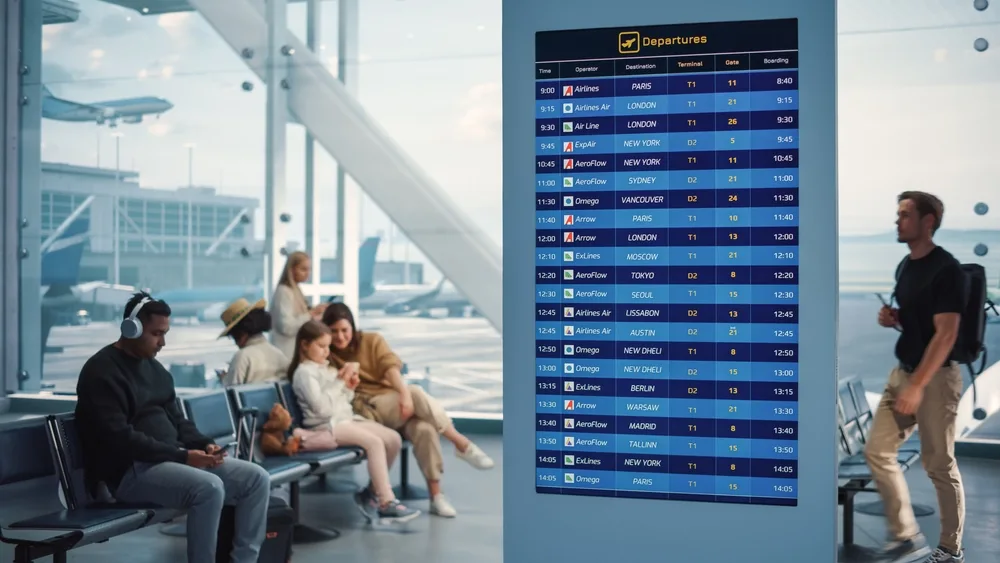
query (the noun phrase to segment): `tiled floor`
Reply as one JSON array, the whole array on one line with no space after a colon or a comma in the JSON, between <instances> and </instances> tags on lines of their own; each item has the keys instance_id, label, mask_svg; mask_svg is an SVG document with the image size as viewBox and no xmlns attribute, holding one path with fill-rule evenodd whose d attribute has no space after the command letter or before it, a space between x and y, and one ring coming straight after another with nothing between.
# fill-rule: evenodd
<instances>
[{"instance_id":1,"label":"tiled floor","mask_svg":"<svg viewBox=\"0 0 1000 563\"><path fill-rule=\"evenodd\" d=\"M479 437L476 441L498 461L497 470L481 472L449 459L446 482L449 494L461 515L452 521L424 515L410 524L406 530L372 529L366 526L352 505L348 494L339 493L303 494L303 521L333 526L344 532L340 538L329 542L296 545L293 563L393 563L404 560L411 563L500 563L502 537L501 482L502 453L500 436ZM968 563L1000 563L1000 462L965 459L960 461L968 494L965 538ZM156 528L132 533L106 543L87 547L71 553L68 560L79 563L109 563L115 561L134 563L175 563L184 561L184 539L163 535ZM857 514L855 537L859 545L875 547L885 535L884 518ZM920 470L915 468L909 475L915 502L936 505L932 486ZM920 519L925 533L934 542L940 529L935 516ZM334 489L340 489L352 476L346 473L330 481ZM13 549L4 545L0 550L0 561L11 561ZM858 497L859 505L877 499L873 494ZM353 475L359 484L365 476L359 467ZM425 510L426 500L413 504ZM857 557L846 561L860 563L866 559ZM595 498L594 502L614 502Z\"/></svg>"}]
</instances>

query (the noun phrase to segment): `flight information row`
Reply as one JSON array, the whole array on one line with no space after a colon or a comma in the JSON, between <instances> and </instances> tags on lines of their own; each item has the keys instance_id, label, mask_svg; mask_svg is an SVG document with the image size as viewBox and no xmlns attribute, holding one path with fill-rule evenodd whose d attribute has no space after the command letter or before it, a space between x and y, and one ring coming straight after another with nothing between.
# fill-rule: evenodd
<instances>
[{"instance_id":1,"label":"flight information row","mask_svg":"<svg viewBox=\"0 0 1000 563\"><path fill-rule=\"evenodd\" d=\"M672 436L692 438L732 438L783 441L796 441L798 436L798 422L793 420L776 421L770 420L736 420L732 419L718 420L713 416L715 401L684 400L674 399L671 403L671 417L653 416L648 413L621 409L622 415L608 414L596 415L583 412L565 413L536 413L536 432L633 435L654 436Z\"/></svg>"},{"instance_id":2,"label":"flight information row","mask_svg":"<svg viewBox=\"0 0 1000 563\"><path fill-rule=\"evenodd\" d=\"M792 479L797 477L797 462L790 460L783 460L711 456L674 453L667 455L619 453L587 453L567 452L563 450L561 454L554 452L540 451L536 453L536 468L579 468L594 471L607 471L669 473L681 475L720 475L750 477L785 478Z\"/></svg>"},{"instance_id":3,"label":"flight information row","mask_svg":"<svg viewBox=\"0 0 1000 563\"><path fill-rule=\"evenodd\" d=\"M535 337L541 340L550 340L559 335L564 344L579 340L650 342L668 341L673 342L715 342L719 344L742 342L766 342L773 343L798 342L799 328L793 324L783 324L711 323L707 327L706 323L672 322L586 322L580 323L567 320L563 322L536 322Z\"/></svg>"},{"instance_id":4,"label":"flight information row","mask_svg":"<svg viewBox=\"0 0 1000 563\"><path fill-rule=\"evenodd\" d=\"M551 321L559 319L580 323L586 327L587 323L632 322L653 323L702 324L707 323L798 324L798 306L794 304L740 304L734 303L716 304L712 303L662 304L628 303L571 303L567 300L560 303L535 303L536 321Z\"/></svg>"},{"instance_id":5,"label":"flight information row","mask_svg":"<svg viewBox=\"0 0 1000 563\"><path fill-rule=\"evenodd\" d=\"M627 454L684 455L716 456L726 458L753 458L778 460L796 460L797 442L787 440L767 440L726 437L722 438L706 437L623 434L578 434L570 432L536 432L536 449L537 453L568 450L574 452L593 452ZM700 418L694 425L703 427L708 421ZM724 420L719 420L715 423L720 426L729 424ZM728 427L720 429L722 434L730 433Z\"/></svg>"},{"instance_id":6,"label":"flight information row","mask_svg":"<svg viewBox=\"0 0 1000 563\"><path fill-rule=\"evenodd\" d=\"M775 205L797 206L798 169L769 168L765 169L721 170L644 171L626 172L591 172L582 170L558 176L554 173L536 174L536 192L554 192L566 190L585 192L603 192L612 188L625 193L622 197L643 197L647 192L680 191L688 196L688 205L695 207L713 206L718 199L714 194L723 189L730 193L762 191L773 194ZM732 196L727 206L745 208L747 199L739 200ZM706 191L709 196L706 202L700 202L695 194ZM725 206L720 200L718 206Z\"/></svg>"},{"instance_id":7,"label":"flight information row","mask_svg":"<svg viewBox=\"0 0 1000 563\"><path fill-rule=\"evenodd\" d=\"M794 401L797 395L798 383L792 382L713 381L682 379L610 378L588 378L578 381L574 378L564 377L536 377L538 408L540 412L550 408L559 409L558 404L548 404L559 397L550 395L561 393L564 400L573 396L633 398L678 398L727 399L731 401ZM730 413L753 418L751 408L738 410L734 407L728 408ZM796 415L794 407L785 405L777 414L784 417ZM759 412L770 413L772 409L768 406Z\"/></svg>"},{"instance_id":8,"label":"flight information row","mask_svg":"<svg viewBox=\"0 0 1000 563\"><path fill-rule=\"evenodd\" d=\"M692 112L684 114L673 114L634 116L613 116L610 107L605 116L568 116L536 119L536 137L550 137L566 135L585 135L589 136L634 133L677 133L690 132L767 130L784 129L793 130L798 128L798 111L793 109L770 111L707 113Z\"/></svg>"},{"instance_id":9,"label":"flight information row","mask_svg":"<svg viewBox=\"0 0 1000 563\"><path fill-rule=\"evenodd\" d=\"M655 285L676 284L699 285L733 284L742 285L794 285L798 283L798 267L793 265L776 266L646 266L625 265L621 266L588 266L574 267L540 266L536 267L536 284L616 284Z\"/></svg>"},{"instance_id":10,"label":"flight information row","mask_svg":"<svg viewBox=\"0 0 1000 563\"><path fill-rule=\"evenodd\" d=\"M622 154L589 154L584 156L562 155L536 155L536 174L575 174L578 170L586 172L634 172L680 170L736 170L790 168L798 168L798 149L775 150L771 149L744 151L718 151L672 152Z\"/></svg>"},{"instance_id":11,"label":"flight information row","mask_svg":"<svg viewBox=\"0 0 1000 563\"><path fill-rule=\"evenodd\" d=\"M571 193L557 193L538 190L536 194L536 211L553 210L582 211L607 209L630 210L676 209L689 211L721 209L714 217L728 219L734 213L739 219L739 210L750 210L751 216L763 220L770 213L778 216L773 220L797 220L798 187L743 189L726 188L720 189L647 189L640 192L630 191L611 191L605 190L586 191ZM665 187L670 178L664 178L661 187ZM650 181L655 184L658 178L654 176ZM544 186L547 190L550 184L545 180ZM538 181L540 189L544 182Z\"/></svg>"},{"instance_id":12,"label":"flight information row","mask_svg":"<svg viewBox=\"0 0 1000 563\"><path fill-rule=\"evenodd\" d=\"M710 249L694 251L686 246L660 247L643 247L639 249L624 247L601 247L581 249L566 248L560 251L553 248L540 248L536 250L535 261L536 266L583 264L607 266L612 265L643 264L662 266L748 266L752 264L760 266L780 266L796 263L797 257L796 249L785 246L755 246L750 248L738 246L717 246Z\"/></svg>"},{"instance_id":13,"label":"flight information row","mask_svg":"<svg viewBox=\"0 0 1000 563\"><path fill-rule=\"evenodd\" d=\"M741 227L748 228L798 226L798 217L794 210L764 207L752 209L729 208L695 209L643 208L639 207L606 210L585 208L560 208L536 211L536 225L541 229L560 226L564 229L579 227L594 229L633 227L679 227L685 225L691 227ZM543 197L536 197L536 207Z\"/></svg>"},{"instance_id":14,"label":"flight information row","mask_svg":"<svg viewBox=\"0 0 1000 563\"><path fill-rule=\"evenodd\" d=\"M798 245L798 227L674 227L652 228L588 228L584 225L566 225L561 229L544 228L548 224L536 229L535 246L539 248L572 247L623 247L628 246L636 248L669 246L673 247L758 246L771 246L794 247Z\"/></svg>"},{"instance_id":15,"label":"flight information row","mask_svg":"<svg viewBox=\"0 0 1000 563\"><path fill-rule=\"evenodd\" d=\"M714 107L731 107L742 108L750 100L764 101L776 94L797 96L798 71L794 70L773 71L692 76L636 76L612 78L579 78L570 80L536 81L536 102L560 103L564 102L583 103L594 103L599 100L636 100L655 99L663 97L710 96ZM698 102L707 103L706 98L697 98ZM628 110L628 106L616 106Z\"/></svg>"},{"instance_id":16,"label":"flight information row","mask_svg":"<svg viewBox=\"0 0 1000 563\"><path fill-rule=\"evenodd\" d=\"M535 493L580 496L736 504L783 506L797 506L797 485L795 479L773 479L741 477L702 476L594 471L571 471L556 469L537 469Z\"/></svg>"},{"instance_id":17,"label":"flight information row","mask_svg":"<svg viewBox=\"0 0 1000 563\"><path fill-rule=\"evenodd\" d=\"M695 359L702 361L765 362L798 362L798 344L793 342L781 343L755 342L675 342L597 341L581 341L570 343L559 341L536 341L535 352L536 360L545 358L562 359L623 359L672 360Z\"/></svg>"},{"instance_id":18,"label":"flight information row","mask_svg":"<svg viewBox=\"0 0 1000 563\"><path fill-rule=\"evenodd\" d=\"M796 363L782 362L761 362L703 361L697 358L682 360L653 360L549 359L536 359L536 378L550 379L560 377L571 378L575 380L593 378L637 378L665 380L675 378L684 378L690 380L798 382L798 367Z\"/></svg>"},{"instance_id":19,"label":"flight information row","mask_svg":"<svg viewBox=\"0 0 1000 563\"><path fill-rule=\"evenodd\" d=\"M672 115L686 115L693 118L706 119L714 115L718 118L724 116L734 119L748 120L753 113L763 112L799 110L798 91L769 91L723 94L700 94L692 93L661 95L636 95L627 97L597 98L574 100L536 100L535 105L535 119L542 119L558 117L568 118L605 116L634 117L644 116L662 118Z\"/></svg>"},{"instance_id":20,"label":"flight information row","mask_svg":"<svg viewBox=\"0 0 1000 563\"><path fill-rule=\"evenodd\" d=\"M730 73L737 77L745 77L747 72L789 69L794 69L798 67L797 51L684 55L653 57L588 60L557 62L537 62L535 72L536 80L579 78L602 76L620 76L669 74Z\"/></svg>"},{"instance_id":21,"label":"flight information row","mask_svg":"<svg viewBox=\"0 0 1000 563\"><path fill-rule=\"evenodd\" d=\"M620 153L624 152L639 153L671 151L691 152L696 151L727 150L774 149L798 148L798 131L791 129L771 130L719 131L600 135L575 137L566 134L557 139L550 136L536 138L536 154L562 154L566 153L585 154Z\"/></svg>"}]
</instances>

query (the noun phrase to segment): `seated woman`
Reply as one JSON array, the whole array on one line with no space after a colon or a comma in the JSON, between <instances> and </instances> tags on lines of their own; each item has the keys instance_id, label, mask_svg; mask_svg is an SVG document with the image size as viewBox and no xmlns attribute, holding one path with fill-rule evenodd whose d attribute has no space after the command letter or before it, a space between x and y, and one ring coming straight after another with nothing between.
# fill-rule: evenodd
<instances>
[{"instance_id":1,"label":"seated woman","mask_svg":"<svg viewBox=\"0 0 1000 563\"><path fill-rule=\"evenodd\" d=\"M478 469L491 469L494 465L493 460L469 439L457 431L441 405L420 387L406 384L401 374L402 363L380 334L357 330L352 312L344 303L333 303L324 311L323 322L333 333L331 352L333 364L340 368L356 361L359 366L360 382L355 392L354 412L398 431L413 444L414 454L427 483L431 500L430 513L444 517L455 517L458 513L441 491L440 481L443 471L443 456L439 436L443 436L455 445L455 455Z\"/></svg>"},{"instance_id":2,"label":"seated woman","mask_svg":"<svg viewBox=\"0 0 1000 563\"><path fill-rule=\"evenodd\" d=\"M227 371L220 376L224 387L254 383L282 380L287 376L289 359L283 352L269 342L265 334L271 329L272 322L270 314L265 310L266 301L262 299L251 305L246 299L240 298L227 307L221 316L222 322L226 325L219 338L228 336L232 338L239 349L231 360Z\"/></svg>"},{"instance_id":3,"label":"seated woman","mask_svg":"<svg viewBox=\"0 0 1000 563\"><path fill-rule=\"evenodd\" d=\"M351 404L359 379L356 364L349 364L335 371L328 363L331 333L326 326L316 321L307 321L299 330L295 343L295 351L288 372L296 396L303 411L303 421L306 431L297 430L294 434L302 440L302 447L307 450L326 449L340 445L361 447L365 450L371 482L355 499L366 518L370 518L369 507L375 506L381 523L401 523L415 518L421 513L398 502L391 487L388 469L400 452L401 440L398 433L381 425L354 415Z\"/></svg>"}]
</instances>

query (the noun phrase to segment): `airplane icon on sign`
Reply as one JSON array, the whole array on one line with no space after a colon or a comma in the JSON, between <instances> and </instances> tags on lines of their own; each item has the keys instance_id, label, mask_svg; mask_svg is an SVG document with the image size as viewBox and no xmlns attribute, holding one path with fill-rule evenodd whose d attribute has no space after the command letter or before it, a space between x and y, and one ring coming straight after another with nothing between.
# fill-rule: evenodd
<instances>
[{"instance_id":1,"label":"airplane icon on sign","mask_svg":"<svg viewBox=\"0 0 1000 563\"><path fill-rule=\"evenodd\" d=\"M636 42L637 38L636 37L632 37L622 43L622 48L626 50L632 48L632 45Z\"/></svg>"}]
</instances>

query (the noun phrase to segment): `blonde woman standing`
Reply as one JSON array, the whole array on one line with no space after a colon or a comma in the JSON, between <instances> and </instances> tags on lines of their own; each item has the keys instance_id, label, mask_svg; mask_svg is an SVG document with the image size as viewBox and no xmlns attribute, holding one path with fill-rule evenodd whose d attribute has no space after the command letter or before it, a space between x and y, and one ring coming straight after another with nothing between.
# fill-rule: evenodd
<instances>
[{"instance_id":1,"label":"blonde woman standing","mask_svg":"<svg viewBox=\"0 0 1000 563\"><path fill-rule=\"evenodd\" d=\"M294 354L296 336L301 326L310 320L319 320L326 308L326 303L311 307L298 286L310 278L311 262L309 255L297 250L289 255L271 301L270 312L273 320L272 343L290 359Z\"/></svg>"}]
</instances>

